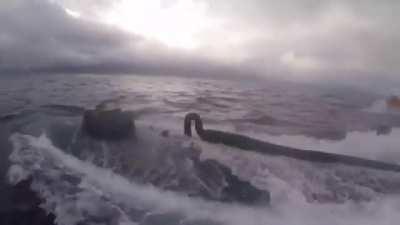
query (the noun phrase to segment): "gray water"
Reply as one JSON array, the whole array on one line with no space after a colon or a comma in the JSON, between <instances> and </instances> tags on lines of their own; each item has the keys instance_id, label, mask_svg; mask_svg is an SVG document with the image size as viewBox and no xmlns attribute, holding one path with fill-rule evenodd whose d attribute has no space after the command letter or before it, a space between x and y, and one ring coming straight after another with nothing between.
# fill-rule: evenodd
<instances>
[{"instance_id":1,"label":"gray water","mask_svg":"<svg viewBox=\"0 0 400 225\"><path fill-rule=\"evenodd\" d=\"M340 140L345 138L347 131L367 131L382 125L400 126L398 117L388 114L384 115L370 112L364 110L383 97L372 92L353 90L349 88L311 85L282 82L267 82L190 79L171 77L120 75L34 75L27 76L2 78L0 85L0 115L31 109L46 105L57 104L94 108L97 104L104 102L112 107L120 107L124 109L137 111L138 119L145 119L150 117L158 123L172 123L167 125L180 127L183 116L188 112L198 112L205 120L207 125L221 127L232 131L265 133L279 135L283 134L292 135L305 135L322 139Z\"/></svg>"},{"instance_id":2,"label":"gray water","mask_svg":"<svg viewBox=\"0 0 400 225\"><path fill-rule=\"evenodd\" d=\"M36 179L32 187L46 200L45 209L56 214L58 224L63 225L80 223L95 224L258 224L290 225L329 224L397 224L400 208L400 174L337 164L326 165L281 157L274 157L239 151L230 147L206 143L197 138L189 139L182 136L183 118L187 112L198 112L204 119L205 126L247 135L270 142L295 147L351 155L394 163L400 163L400 130L396 128L400 123L400 118L396 112L387 110L382 103L385 96L371 92L347 88L278 82L252 82L164 77L88 75L42 75L38 76L1 78L0 87L0 115L22 115L18 126L26 127L8 137L13 149L10 158L12 165L8 172L8 179L12 184L31 175ZM164 151L167 142L178 152L190 144L201 150L201 159L214 159L231 168L234 174L271 193L271 204L267 206L249 206L212 202L202 199L189 197L157 187L138 183L114 169L118 162L100 166L87 158L75 157L65 149L56 146L46 132L30 132L52 120L62 118L67 125L77 120L58 112L64 108L93 108L100 103L107 108L121 108L134 111L138 128L157 132L168 129L174 138L166 141L150 135L141 151ZM114 148L89 149L107 161L118 149ZM390 126L394 129L386 135L377 135L377 129L381 126ZM46 115L31 116L39 109L45 109ZM140 220L136 220L139 213L147 214ZM161 215L161 222L156 222L155 215ZM65 175L74 178L64 180Z\"/></svg>"}]
</instances>

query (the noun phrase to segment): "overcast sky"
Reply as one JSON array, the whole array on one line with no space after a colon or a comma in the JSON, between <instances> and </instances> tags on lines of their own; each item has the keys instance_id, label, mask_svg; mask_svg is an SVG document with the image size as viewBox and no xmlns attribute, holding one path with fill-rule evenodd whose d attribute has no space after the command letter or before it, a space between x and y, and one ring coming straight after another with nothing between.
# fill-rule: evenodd
<instances>
[{"instance_id":1,"label":"overcast sky","mask_svg":"<svg viewBox=\"0 0 400 225\"><path fill-rule=\"evenodd\" d=\"M122 72L152 74L173 74L189 76L279 77L284 79L317 80L370 81L383 80L387 82L400 80L400 25L399 21L400 1L394 0L258 0L59 0L2 0L0 4L0 73L72 72L115 73Z\"/></svg>"}]
</instances>

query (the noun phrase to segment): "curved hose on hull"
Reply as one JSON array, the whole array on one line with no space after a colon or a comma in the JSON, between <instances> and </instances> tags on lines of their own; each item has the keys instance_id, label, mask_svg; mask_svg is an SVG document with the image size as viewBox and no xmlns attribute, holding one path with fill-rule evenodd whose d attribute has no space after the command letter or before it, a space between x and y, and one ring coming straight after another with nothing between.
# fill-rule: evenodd
<instances>
[{"instance_id":1,"label":"curved hose on hull","mask_svg":"<svg viewBox=\"0 0 400 225\"><path fill-rule=\"evenodd\" d=\"M400 165L398 165L356 157L344 155L311 150L305 150L288 147L265 142L242 135L226 132L208 129L204 129L201 117L195 113L188 113L185 118L184 125L184 131L185 135L190 137L192 136L191 123L193 120L195 123L195 128L197 133L202 140L212 143L218 143L242 149L248 151L258 152L264 154L285 156L297 159L308 161L324 163L341 163L346 165L359 166L383 170L400 172Z\"/></svg>"}]
</instances>

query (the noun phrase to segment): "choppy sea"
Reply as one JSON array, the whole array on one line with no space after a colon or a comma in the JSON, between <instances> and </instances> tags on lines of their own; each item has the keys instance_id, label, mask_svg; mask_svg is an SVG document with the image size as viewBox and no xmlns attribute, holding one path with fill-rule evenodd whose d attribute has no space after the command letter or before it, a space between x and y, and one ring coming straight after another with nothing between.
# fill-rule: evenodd
<instances>
[{"instance_id":1,"label":"choppy sea","mask_svg":"<svg viewBox=\"0 0 400 225\"><path fill-rule=\"evenodd\" d=\"M270 156L247 152L231 147L203 142L198 137L188 138L183 136L183 118L187 112L196 112L202 116L205 127L237 133L273 143L303 149L316 150L354 156L396 164L400 164L400 113L386 107L385 98L395 93L379 93L347 87L272 81L217 80L191 78L129 75L38 75L1 77L0 82L0 146L4 156L0 161L1 173L6 183L14 184L28 177L34 178L31 187L45 202L40 206L45 210L54 214L58 225L87 224L164 224L303 225L396 224L400 217L400 173L358 167L349 165L314 163L278 156ZM146 162L141 168L159 172L163 176L163 170L179 170L180 165L168 164L162 158L155 162L141 155L151 151L153 155L169 158L168 154L178 154L190 145L200 150L202 159L214 159L230 168L235 175L259 188L271 192L271 201L268 205L252 206L235 203L223 203L186 195L142 182L137 173L121 173L120 154L125 159L131 157L135 167ZM79 141L79 132L82 110L96 107L100 104L106 108L119 108L132 111L143 141L140 145L133 146L109 144L104 142L80 144L79 154L73 151ZM167 129L170 135L167 139L157 134ZM384 128L387 132L380 132Z\"/></svg>"}]
</instances>

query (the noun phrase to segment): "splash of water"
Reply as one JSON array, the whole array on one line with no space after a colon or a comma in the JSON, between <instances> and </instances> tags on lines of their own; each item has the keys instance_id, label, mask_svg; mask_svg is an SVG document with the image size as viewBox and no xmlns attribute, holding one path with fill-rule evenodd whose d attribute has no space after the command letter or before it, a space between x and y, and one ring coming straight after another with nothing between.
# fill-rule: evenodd
<instances>
[{"instance_id":1,"label":"splash of water","mask_svg":"<svg viewBox=\"0 0 400 225\"><path fill-rule=\"evenodd\" d=\"M200 199L184 197L176 193L161 190L151 186L138 184L118 175L107 169L97 167L90 163L82 161L57 149L46 136L36 137L18 134L14 134L11 138L14 149L10 159L14 165L9 172L10 181L15 182L29 175L34 177L33 189L46 199L46 203L43 207L57 215L57 223L61 225L68 225L83 222L89 224L157 224L155 218L159 215L163 224L194 224L209 224L256 225L260 224L289 225L298 225L305 224L310 225L325 224L329 225L368 224L393 225L400 219L400 198L395 196L379 196L370 201L359 203L352 201L347 201L343 204L319 204L307 202L303 196L299 194L296 186L284 181L283 176L273 176L274 172L286 174L289 179L294 179L295 183L305 178L298 172L294 171L298 162L283 158L275 159L268 159L251 154L242 155L238 150L232 154L222 154L233 150L219 146L214 148L210 147L203 157L210 157L214 156L233 167L237 172L244 176L253 175L252 181L259 179L263 181L265 177L258 171L248 171L262 163L267 163L270 172L268 176L272 193L276 193L281 189L282 195L293 193L292 197L285 199L274 199L271 207L248 207L204 201ZM242 165L247 160L251 160L253 165ZM320 188L317 183L311 183L316 188ZM296 167L307 171L307 168Z\"/></svg>"}]
</instances>

